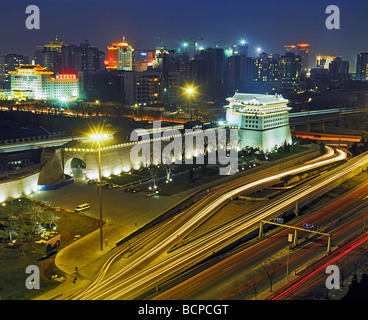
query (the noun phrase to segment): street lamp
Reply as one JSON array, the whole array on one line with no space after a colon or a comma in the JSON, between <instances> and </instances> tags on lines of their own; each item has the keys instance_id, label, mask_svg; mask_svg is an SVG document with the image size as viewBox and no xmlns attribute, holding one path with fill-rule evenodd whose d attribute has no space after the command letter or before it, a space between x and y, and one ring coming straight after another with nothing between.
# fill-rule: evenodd
<instances>
[{"instance_id":1,"label":"street lamp","mask_svg":"<svg viewBox=\"0 0 368 320\"><path fill-rule=\"evenodd\" d=\"M99 192L100 212L100 250L103 250L103 241L102 220L102 191L101 180L102 176L101 171L101 142L108 139L108 135L104 133L100 132L98 132L91 134L90 137L93 141L98 143L98 157L99 177Z\"/></svg>"},{"instance_id":2,"label":"street lamp","mask_svg":"<svg viewBox=\"0 0 368 320\"><path fill-rule=\"evenodd\" d=\"M194 89L192 87L188 87L186 90L186 92L188 95L188 105L190 116L190 120L192 120L191 104L191 97L194 92Z\"/></svg>"},{"instance_id":3,"label":"street lamp","mask_svg":"<svg viewBox=\"0 0 368 320\"><path fill-rule=\"evenodd\" d=\"M96 110L97 108L96 112L99 117L100 115L100 101L98 100L96 100L95 103L97 107Z\"/></svg>"}]
</instances>

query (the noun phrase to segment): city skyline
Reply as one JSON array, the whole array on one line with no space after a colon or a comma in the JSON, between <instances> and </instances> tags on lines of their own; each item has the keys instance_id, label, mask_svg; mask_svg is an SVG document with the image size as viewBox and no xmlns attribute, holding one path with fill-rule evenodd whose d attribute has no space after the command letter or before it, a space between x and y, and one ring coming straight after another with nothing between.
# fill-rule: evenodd
<instances>
[{"instance_id":1,"label":"city skyline","mask_svg":"<svg viewBox=\"0 0 368 320\"><path fill-rule=\"evenodd\" d=\"M183 319L184 315L237 319L248 311L246 300L368 300L368 233L367 220L368 180L368 45L362 35L368 26L365 14L368 4L362 0L308 0L259 1L243 0L32 0L3 1L0 5L0 224L0 300L129 300L123 311L129 319L160 317Z\"/></svg>"},{"instance_id":2,"label":"city skyline","mask_svg":"<svg viewBox=\"0 0 368 320\"><path fill-rule=\"evenodd\" d=\"M257 56L256 47L268 53L283 53L285 45L301 43L305 42L310 44L310 57L325 55L341 56L350 61L352 70L355 68L357 54L367 51L364 45L351 36L352 32L358 33L366 25L360 15L364 13L366 4L359 0L347 3L340 1L333 3L339 6L341 14L341 30L328 30L325 26L325 21L328 15L324 12L330 3L325 1L309 1L308 3L287 1L277 3L265 1L260 9L258 4L231 0L225 8L220 0L199 2L187 1L185 5L173 4L166 0L157 1L153 4L145 0L129 1L89 1L85 0L49 2L41 0L34 3L39 6L41 15L41 30L26 30L24 22L26 17L25 10L28 3L20 1L0 13L0 27L5 28L11 21L12 32L0 34L0 40L3 44L0 54L21 53L33 58L35 46L53 40L57 36L66 43L81 43L87 40L93 45L107 52L107 45L121 40L125 36L126 40L138 49L148 49L159 45L159 41L156 37L160 36L163 44L170 48L179 47L181 39L199 37L205 39L198 44L205 47L214 47L215 43L220 47L237 44L243 39L249 43L249 56ZM362 9L357 12L353 9L358 6ZM141 42L134 45L135 39Z\"/></svg>"}]
</instances>

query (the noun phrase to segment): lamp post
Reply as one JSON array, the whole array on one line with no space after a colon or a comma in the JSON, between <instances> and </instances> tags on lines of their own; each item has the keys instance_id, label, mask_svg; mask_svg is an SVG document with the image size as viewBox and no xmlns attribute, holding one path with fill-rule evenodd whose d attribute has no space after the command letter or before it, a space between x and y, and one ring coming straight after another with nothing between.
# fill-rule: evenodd
<instances>
[{"instance_id":1,"label":"lamp post","mask_svg":"<svg viewBox=\"0 0 368 320\"><path fill-rule=\"evenodd\" d=\"M192 120L191 104L191 96L194 92L194 89L191 87L190 87L186 89L186 93L188 94L188 105L190 117L190 120Z\"/></svg>"},{"instance_id":2,"label":"lamp post","mask_svg":"<svg viewBox=\"0 0 368 320\"><path fill-rule=\"evenodd\" d=\"M97 116L100 116L100 101L98 100L96 100L95 103L97 107L97 111L96 109Z\"/></svg>"},{"instance_id":3,"label":"lamp post","mask_svg":"<svg viewBox=\"0 0 368 320\"><path fill-rule=\"evenodd\" d=\"M101 180L102 176L101 169L101 142L107 139L107 135L105 134L99 133L95 133L90 136L92 140L98 143L98 160L99 180L99 197L100 225L100 249L102 252L103 248L103 243L102 218L102 191Z\"/></svg>"}]
</instances>

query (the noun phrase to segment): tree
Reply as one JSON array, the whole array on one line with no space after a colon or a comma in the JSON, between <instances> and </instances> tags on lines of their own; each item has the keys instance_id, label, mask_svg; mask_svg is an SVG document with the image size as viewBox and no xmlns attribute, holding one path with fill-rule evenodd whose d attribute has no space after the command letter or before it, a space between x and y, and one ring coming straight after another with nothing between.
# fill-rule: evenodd
<instances>
[{"instance_id":1,"label":"tree","mask_svg":"<svg viewBox=\"0 0 368 320\"><path fill-rule=\"evenodd\" d=\"M35 227L34 232L38 235L42 235L46 233L46 229L42 224L38 223L37 223Z\"/></svg>"},{"instance_id":2,"label":"tree","mask_svg":"<svg viewBox=\"0 0 368 320\"><path fill-rule=\"evenodd\" d=\"M54 213L55 212L49 211L45 211L43 215L43 220L44 218L45 223L49 224L49 228L52 228L52 225L58 226L56 222L61 218Z\"/></svg>"},{"instance_id":3,"label":"tree","mask_svg":"<svg viewBox=\"0 0 368 320\"><path fill-rule=\"evenodd\" d=\"M13 241L13 236L15 236L15 238L18 234L16 227L14 225L10 225L5 228L5 231L9 236L10 241Z\"/></svg>"},{"instance_id":4,"label":"tree","mask_svg":"<svg viewBox=\"0 0 368 320\"><path fill-rule=\"evenodd\" d=\"M275 272L278 270L278 266L279 264L275 262L277 261L271 260L267 263L268 262L264 262L262 265L262 268L266 274L269 280L270 290L272 293L273 289L273 280Z\"/></svg>"},{"instance_id":5,"label":"tree","mask_svg":"<svg viewBox=\"0 0 368 320\"><path fill-rule=\"evenodd\" d=\"M157 166L155 165L151 165L150 164L149 169L153 182L154 189L156 187L157 187L158 170Z\"/></svg>"},{"instance_id":6,"label":"tree","mask_svg":"<svg viewBox=\"0 0 368 320\"><path fill-rule=\"evenodd\" d=\"M257 287L257 280L255 276L253 275L250 276L250 281L252 285L254 295L255 299L256 300L257 300L257 296L258 292Z\"/></svg>"},{"instance_id":7,"label":"tree","mask_svg":"<svg viewBox=\"0 0 368 320\"><path fill-rule=\"evenodd\" d=\"M165 165L166 177L166 181L170 181L171 177L171 175L173 164L165 164L164 167Z\"/></svg>"},{"instance_id":8,"label":"tree","mask_svg":"<svg viewBox=\"0 0 368 320\"><path fill-rule=\"evenodd\" d=\"M366 150L368 149L368 131L363 131L361 135L361 143L363 143L363 147L365 151Z\"/></svg>"}]
</instances>

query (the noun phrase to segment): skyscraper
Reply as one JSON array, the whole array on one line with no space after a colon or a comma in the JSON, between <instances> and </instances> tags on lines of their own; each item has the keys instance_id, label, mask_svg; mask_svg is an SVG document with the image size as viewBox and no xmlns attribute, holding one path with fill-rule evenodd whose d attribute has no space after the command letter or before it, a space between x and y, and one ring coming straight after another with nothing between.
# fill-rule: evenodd
<instances>
[{"instance_id":1,"label":"skyscraper","mask_svg":"<svg viewBox=\"0 0 368 320\"><path fill-rule=\"evenodd\" d=\"M368 79L368 52L364 52L366 53L361 53L357 55L356 74L356 80L363 81L367 81Z\"/></svg>"},{"instance_id":2,"label":"skyscraper","mask_svg":"<svg viewBox=\"0 0 368 320\"><path fill-rule=\"evenodd\" d=\"M4 56L0 56L0 84L3 88L8 89L10 88L10 76L9 71L13 71L18 67L23 64L28 64L29 62L29 57L17 54L9 54Z\"/></svg>"},{"instance_id":3,"label":"skyscraper","mask_svg":"<svg viewBox=\"0 0 368 320\"><path fill-rule=\"evenodd\" d=\"M303 73L307 73L309 70L310 69L309 64L309 44L305 43L303 43L297 45L298 49L297 55L300 57L301 61L301 72Z\"/></svg>"},{"instance_id":4,"label":"skyscraper","mask_svg":"<svg viewBox=\"0 0 368 320\"><path fill-rule=\"evenodd\" d=\"M225 56L224 50L221 48L209 48L200 51L200 55L197 55L195 59L190 61L190 76L191 80L196 86L200 84L201 90L201 95L207 99L211 99L215 100L221 98L224 94L225 87L224 84L224 77L227 70L227 60Z\"/></svg>"},{"instance_id":5,"label":"skyscraper","mask_svg":"<svg viewBox=\"0 0 368 320\"><path fill-rule=\"evenodd\" d=\"M228 89L233 92L237 90L244 90L244 87L247 81L247 72L250 68L247 68L247 63L249 63L246 56L244 55L233 55L235 56L230 56L228 59L228 76L230 88ZM248 78L249 80L249 75Z\"/></svg>"},{"instance_id":6,"label":"skyscraper","mask_svg":"<svg viewBox=\"0 0 368 320\"><path fill-rule=\"evenodd\" d=\"M330 64L336 57L333 56L319 55L316 58L316 63L317 69L329 69L329 66Z\"/></svg>"},{"instance_id":7,"label":"skyscraper","mask_svg":"<svg viewBox=\"0 0 368 320\"><path fill-rule=\"evenodd\" d=\"M168 102L176 105L179 101L181 91L179 86L180 76L178 72L168 72L166 76L164 72L156 70L148 70L150 71L138 72L128 72L124 74L124 83L125 103L131 105L138 105L150 107L168 106Z\"/></svg>"},{"instance_id":8,"label":"skyscraper","mask_svg":"<svg viewBox=\"0 0 368 320\"><path fill-rule=\"evenodd\" d=\"M297 50L295 45L286 45L284 46L285 50L285 53L291 53L289 52L296 54L297 54Z\"/></svg>"},{"instance_id":9,"label":"skyscraper","mask_svg":"<svg viewBox=\"0 0 368 320\"><path fill-rule=\"evenodd\" d=\"M289 52L282 56L280 60L280 69L281 87L283 91L294 92L298 91L300 83L302 65L300 57L291 52Z\"/></svg>"},{"instance_id":10,"label":"skyscraper","mask_svg":"<svg viewBox=\"0 0 368 320\"><path fill-rule=\"evenodd\" d=\"M104 61L105 53L101 51L96 47L91 47L87 40L79 45L72 45L64 46L61 50L61 56L62 70L68 72L91 72L105 69L104 65Z\"/></svg>"},{"instance_id":11,"label":"skyscraper","mask_svg":"<svg viewBox=\"0 0 368 320\"><path fill-rule=\"evenodd\" d=\"M336 57L329 65L329 71L330 79L333 80L348 80L349 70L349 63L348 61L344 61L341 57Z\"/></svg>"},{"instance_id":12,"label":"skyscraper","mask_svg":"<svg viewBox=\"0 0 368 320\"><path fill-rule=\"evenodd\" d=\"M133 53L134 49L126 42L124 37L123 42L117 43L113 43L112 46L108 46L108 57L105 64L107 69L112 70L116 70L133 71Z\"/></svg>"},{"instance_id":13,"label":"skyscraper","mask_svg":"<svg viewBox=\"0 0 368 320\"><path fill-rule=\"evenodd\" d=\"M269 56L264 52L262 53L261 53L259 57L254 59L253 62L253 81L258 82L276 82L278 81L279 73L279 62L277 58L276 59L270 56Z\"/></svg>"},{"instance_id":14,"label":"skyscraper","mask_svg":"<svg viewBox=\"0 0 368 320\"><path fill-rule=\"evenodd\" d=\"M36 63L45 68L49 71L57 72L61 72L62 68L61 51L64 46L68 46L66 43L59 41L57 36L54 41L51 41L43 45L36 46L35 59Z\"/></svg>"}]
</instances>

